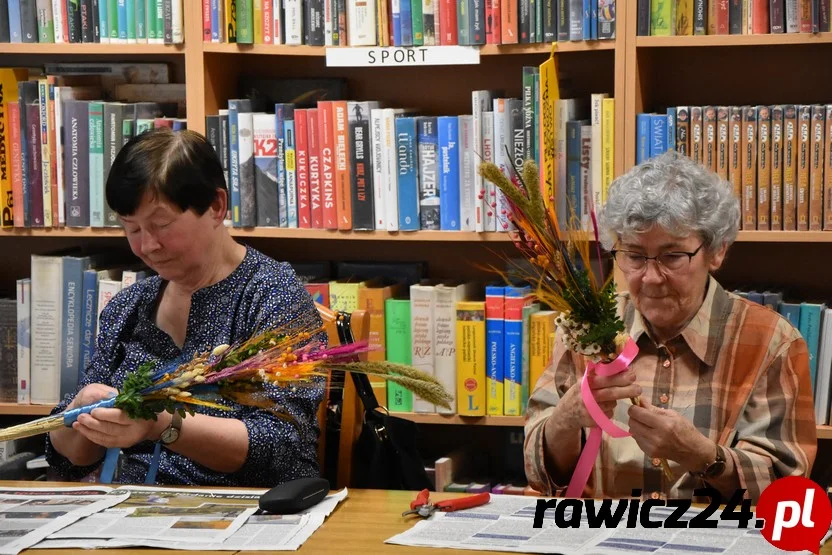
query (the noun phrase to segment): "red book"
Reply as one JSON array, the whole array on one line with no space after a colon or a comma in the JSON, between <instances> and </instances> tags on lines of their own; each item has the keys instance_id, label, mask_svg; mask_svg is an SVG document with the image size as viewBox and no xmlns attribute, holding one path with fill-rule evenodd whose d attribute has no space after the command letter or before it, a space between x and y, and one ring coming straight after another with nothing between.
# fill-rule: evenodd
<instances>
[{"instance_id":1,"label":"red book","mask_svg":"<svg viewBox=\"0 0 832 555\"><path fill-rule=\"evenodd\" d=\"M296 164L298 207L298 224L300 228L311 228L311 216L310 195L308 161L308 132L307 109L295 109L294 114L296 141Z\"/></svg>"},{"instance_id":2,"label":"red book","mask_svg":"<svg viewBox=\"0 0 832 555\"><path fill-rule=\"evenodd\" d=\"M341 230L352 230L352 204L350 140L347 107L347 102L339 100L332 103L333 109L335 152L335 189L337 221L337 227Z\"/></svg>"},{"instance_id":3,"label":"red book","mask_svg":"<svg viewBox=\"0 0 832 555\"><path fill-rule=\"evenodd\" d=\"M212 37L211 10L210 0L202 0L203 30L203 42L212 42Z\"/></svg>"},{"instance_id":4,"label":"red book","mask_svg":"<svg viewBox=\"0 0 832 555\"><path fill-rule=\"evenodd\" d=\"M457 4L456 0L440 0L439 8L440 10L440 23L441 27L440 42L441 45L458 45L458 31L457 8Z\"/></svg>"},{"instance_id":5,"label":"red book","mask_svg":"<svg viewBox=\"0 0 832 555\"><path fill-rule=\"evenodd\" d=\"M273 44L273 30L274 26L273 7L273 2L270 0L265 0L262 5L262 36L264 44Z\"/></svg>"},{"instance_id":6,"label":"red book","mask_svg":"<svg viewBox=\"0 0 832 555\"><path fill-rule=\"evenodd\" d=\"M323 229L338 229L338 220L336 190L335 128L333 118L333 101L318 101L318 112L320 156L319 160L320 164L321 195L323 208Z\"/></svg>"},{"instance_id":7,"label":"red book","mask_svg":"<svg viewBox=\"0 0 832 555\"><path fill-rule=\"evenodd\" d=\"M321 184L320 161L320 136L319 109L313 108L307 110L307 137L310 205L311 221L311 227L317 229L323 229L323 214Z\"/></svg>"}]
</instances>

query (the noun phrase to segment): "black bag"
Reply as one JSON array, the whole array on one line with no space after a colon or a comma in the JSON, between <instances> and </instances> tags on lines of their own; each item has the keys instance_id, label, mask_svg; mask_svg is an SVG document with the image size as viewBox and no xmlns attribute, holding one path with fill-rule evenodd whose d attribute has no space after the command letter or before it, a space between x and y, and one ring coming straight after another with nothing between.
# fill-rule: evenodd
<instances>
[{"instance_id":1,"label":"black bag","mask_svg":"<svg viewBox=\"0 0 832 555\"><path fill-rule=\"evenodd\" d=\"M353 479L354 487L365 489L419 490L432 487L417 448L417 425L408 420L392 416L379 406L367 374L351 373L358 394L364 407L362 428L353 450ZM343 321L338 322L338 328L341 341L346 344L354 342L348 325L350 317L346 316Z\"/></svg>"}]
</instances>

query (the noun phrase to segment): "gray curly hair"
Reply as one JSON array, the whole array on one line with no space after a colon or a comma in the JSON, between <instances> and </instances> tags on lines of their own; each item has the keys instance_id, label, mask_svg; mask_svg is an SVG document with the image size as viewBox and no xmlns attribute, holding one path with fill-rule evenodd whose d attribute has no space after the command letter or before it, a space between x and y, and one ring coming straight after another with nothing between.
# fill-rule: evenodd
<instances>
[{"instance_id":1,"label":"gray curly hair","mask_svg":"<svg viewBox=\"0 0 832 555\"><path fill-rule=\"evenodd\" d=\"M740 220L740 205L731 185L713 172L674 151L669 151L632 168L629 172L614 180L609 189L607 199L599 215L600 241L606 250L612 249L616 242L624 236L645 231L656 225L675 236L682 237L694 233L700 236L708 250L715 250L723 245L730 246L736 238Z\"/></svg>"}]
</instances>

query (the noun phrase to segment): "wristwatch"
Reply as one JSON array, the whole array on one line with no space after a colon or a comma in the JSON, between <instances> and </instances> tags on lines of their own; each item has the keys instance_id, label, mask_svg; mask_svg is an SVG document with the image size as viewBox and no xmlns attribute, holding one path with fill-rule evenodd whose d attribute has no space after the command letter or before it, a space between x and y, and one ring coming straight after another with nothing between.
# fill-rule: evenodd
<instances>
[{"instance_id":1,"label":"wristwatch","mask_svg":"<svg viewBox=\"0 0 832 555\"><path fill-rule=\"evenodd\" d=\"M169 427L163 431L160 437L160 441L165 445L170 445L178 439L180 435L182 424L182 418L178 413L174 413Z\"/></svg>"},{"instance_id":2,"label":"wristwatch","mask_svg":"<svg viewBox=\"0 0 832 555\"><path fill-rule=\"evenodd\" d=\"M726 467L726 458L722 446L717 445L717 452L715 460L707 464L703 470L692 473L696 476L703 479L712 479L720 476L724 471Z\"/></svg>"}]
</instances>

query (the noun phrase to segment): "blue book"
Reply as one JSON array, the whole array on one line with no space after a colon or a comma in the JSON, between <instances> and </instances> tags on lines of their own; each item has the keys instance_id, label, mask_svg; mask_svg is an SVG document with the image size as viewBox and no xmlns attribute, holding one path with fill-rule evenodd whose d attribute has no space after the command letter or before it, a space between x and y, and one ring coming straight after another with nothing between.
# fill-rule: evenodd
<instances>
[{"instance_id":1,"label":"blue book","mask_svg":"<svg viewBox=\"0 0 832 555\"><path fill-rule=\"evenodd\" d=\"M441 199L438 178L440 160L438 142L438 118L434 116L419 116L417 120L418 142L419 184L419 203L420 229L425 230L441 230L440 211Z\"/></svg>"},{"instance_id":2,"label":"blue book","mask_svg":"<svg viewBox=\"0 0 832 555\"><path fill-rule=\"evenodd\" d=\"M90 363L96 347L96 333L98 289L98 272L95 270L85 270L83 274L82 289L81 339L80 348L79 381L82 380L85 372Z\"/></svg>"},{"instance_id":3,"label":"blue book","mask_svg":"<svg viewBox=\"0 0 832 555\"><path fill-rule=\"evenodd\" d=\"M117 24L118 38L122 41L126 43L128 36L128 30L127 26L128 22L127 5L127 0L117 0Z\"/></svg>"},{"instance_id":4,"label":"blue book","mask_svg":"<svg viewBox=\"0 0 832 555\"><path fill-rule=\"evenodd\" d=\"M413 46L412 16L412 11L411 2L407 0L400 0L400 5L401 39L401 46Z\"/></svg>"},{"instance_id":5,"label":"blue book","mask_svg":"<svg viewBox=\"0 0 832 555\"><path fill-rule=\"evenodd\" d=\"M583 6L582 13L583 17L582 34L583 40L592 40L592 10L591 5L598 0L583 0Z\"/></svg>"},{"instance_id":6,"label":"blue book","mask_svg":"<svg viewBox=\"0 0 832 555\"><path fill-rule=\"evenodd\" d=\"M800 317L799 330L806 342L808 348L810 367L810 374L813 393L815 393L817 369L817 362L819 351L819 345L821 318L825 305L821 304L802 302L800 305Z\"/></svg>"},{"instance_id":7,"label":"blue book","mask_svg":"<svg viewBox=\"0 0 832 555\"><path fill-rule=\"evenodd\" d=\"M61 342L61 360L60 367L61 397L74 394L79 381L80 353L83 299L82 295L84 272L91 266L91 259L87 257L64 256L62 260L63 264L63 316Z\"/></svg>"},{"instance_id":8,"label":"blue book","mask_svg":"<svg viewBox=\"0 0 832 555\"><path fill-rule=\"evenodd\" d=\"M402 46L401 6L403 2L409 4L409 0L393 0L391 9L393 22L393 46Z\"/></svg>"},{"instance_id":9,"label":"blue book","mask_svg":"<svg viewBox=\"0 0 832 555\"><path fill-rule=\"evenodd\" d=\"M106 39L109 43L109 33L108 4L108 0L98 0L99 32L99 40ZM14 1L18 0L11 0ZM149 0L152 1L156 0Z\"/></svg>"},{"instance_id":10,"label":"blue book","mask_svg":"<svg viewBox=\"0 0 832 555\"><path fill-rule=\"evenodd\" d=\"M295 124L294 119L284 119L284 150L283 155L284 162L282 168L285 173L286 187L287 227L292 228L298 228L297 188L297 176L295 163L296 157L295 130ZM290 112L292 116L294 112Z\"/></svg>"},{"instance_id":11,"label":"blue book","mask_svg":"<svg viewBox=\"0 0 832 555\"><path fill-rule=\"evenodd\" d=\"M591 40L598 40L598 6L599 0L591 0L591 20L590 24L591 28Z\"/></svg>"},{"instance_id":12,"label":"blue book","mask_svg":"<svg viewBox=\"0 0 832 555\"><path fill-rule=\"evenodd\" d=\"M788 320L794 327L799 329L800 319L800 304L796 303L781 302L778 308L778 312Z\"/></svg>"},{"instance_id":13,"label":"blue book","mask_svg":"<svg viewBox=\"0 0 832 555\"><path fill-rule=\"evenodd\" d=\"M147 30L146 26L147 20L147 2L156 0L135 0L136 26L136 39L147 39Z\"/></svg>"},{"instance_id":14,"label":"blue book","mask_svg":"<svg viewBox=\"0 0 832 555\"><path fill-rule=\"evenodd\" d=\"M287 182L285 162L285 147L284 122L289 119L293 119L293 104L277 103L275 106L275 126L277 142L277 172L278 194L278 217L279 227L284 228L289 227L288 210Z\"/></svg>"},{"instance_id":15,"label":"blue book","mask_svg":"<svg viewBox=\"0 0 832 555\"><path fill-rule=\"evenodd\" d=\"M636 163L639 164L649 159L650 157L650 140L651 114L642 113L637 115L637 134L636 157Z\"/></svg>"},{"instance_id":16,"label":"blue book","mask_svg":"<svg viewBox=\"0 0 832 555\"><path fill-rule=\"evenodd\" d=\"M486 306L486 373L487 395L487 415L495 415L502 416L504 412L504 390L503 386L504 376L504 303L505 285L487 285L485 290Z\"/></svg>"},{"instance_id":17,"label":"blue book","mask_svg":"<svg viewBox=\"0 0 832 555\"><path fill-rule=\"evenodd\" d=\"M420 229L418 189L419 185L418 166L416 162L416 144L417 140L416 117L409 116L396 119L396 142L398 197L399 227L400 231L415 231Z\"/></svg>"},{"instance_id":18,"label":"blue book","mask_svg":"<svg viewBox=\"0 0 832 555\"><path fill-rule=\"evenodd\" d=\"M651 114L651 121L650 146L650 158L653 158L665 152L667 145L666 139L667 135L667 118L666 114Z\"/></svg>"},{"instance_id":19,"label":"blue book","mask_svg":"<svg viewBox=\"0 0 832 555\"><path fill-rule=\"evenodd\" d=\"M20 0L9 0L8 4L10 35L10 43L22 43L22 29L20 15Z\"/></svg>"},{"instance_id":20,"label":"blue book","mask_svg":"<svg viewBox=\"0 0 832 555\"><path fill-rule=\"evenodd\" d=\"M439 157L439 185L440 209L440 230L460 230L460 168L459 164L460 152L458 140L458 116L442 116L437 119L437 126Z\"/></svg>"},{"instance_id":21,"label":"blue book","mask_svg":"<svg viewBox=\"0 0 832 555\"><path fill-rule=\"evenodd\" d=\"M676 108L672 107L667 109L666 117L667 119L667 125L666 150L675 150L676 140Z\"/></svg>"},{"instance_id":22,"label":"blue book","mask_svg":"<svg viewBox=\"0 0 832 555\"><path fill-rule=\"evenodd\" d=\"M522 385L523 319L522 312L524 306L531 303L531 288L527 286L506 286L504 291L505 297L504 326L504 415L509 416L520 416L522 412Z\"/></svg>"},{"instance_id":23,"label":"blue book","mask_svg":"<svg viewBox=\"0 0 832 555\"><path fill-rule=\"evenodd\" d=\"M567 214L574 214L580 219L582 212L582 188L581 171L582 149L581 139L582 135L582 126L590 125L588 120L567 121L566 153L567 175L566 202L567 200Z\"/></svg>"},{"instance_id":24,"label":"blue book","mask_svg":"<svg viewBox=\"0 0 832 555\"><path fill-rule=\"evenodd\" d=\"M219 0L210 0L211 18L211 34L212 42L220 42L220 29L219 25L220 13L220 4ZM156 0L149 0L152 1Z\"/></svg>"},{"instance_id":25,"label":"blue book","mask_svg":"<svg viewBox=\"0 0 832 555\"><path fill-rule=\"evenodd\" d=\"M238 114L241 112L251 112L251 100L232 99L228 101L228 134L230 197L232 220L232 227L241 227L241 210L240 177L238 131Z\"/></svg>"}]
</instances>

